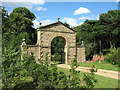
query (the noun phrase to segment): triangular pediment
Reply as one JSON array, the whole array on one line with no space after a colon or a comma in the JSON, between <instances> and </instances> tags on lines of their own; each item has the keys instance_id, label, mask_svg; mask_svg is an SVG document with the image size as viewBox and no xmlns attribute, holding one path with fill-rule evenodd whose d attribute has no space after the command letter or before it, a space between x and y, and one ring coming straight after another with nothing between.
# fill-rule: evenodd
<instances>
[{"instance_id":1,"label":"triangular pediment","mask_svg":"<svg viewBox=\"0 0 120 90\"><path fill-rule=\"evenodd\" d=\"M43 26L38 29L42 30L46 30L49 31L47 30L52 31L62 32L66 32L75 33L75 31L71 28L68 27L61 22L57 21L59 22L54 23L44 26Z\"/></svg>"}]
</instances>

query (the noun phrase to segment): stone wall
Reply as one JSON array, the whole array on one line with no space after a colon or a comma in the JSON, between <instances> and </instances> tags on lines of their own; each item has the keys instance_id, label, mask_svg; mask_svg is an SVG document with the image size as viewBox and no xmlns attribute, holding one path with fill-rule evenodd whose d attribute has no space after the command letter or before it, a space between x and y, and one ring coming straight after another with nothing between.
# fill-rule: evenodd
<instances>
[{"instance_id":1,"label":"stone wall","mask_svg":"<svg viewBox=\"0 0 120 90\"><path fill-rule=\"evenodd\" d=\"M42 60L46 60L46 55L50 61L51 59L51 43L53 39L57 37L61 37L65 39L66 43L65 48L64 52L65 50L65 62L66 64L70 64L72 61L70 60L77 59L78 62L82 62L80 61L84 60L85 56L85 51L83 47L76 48L76 35L75 31L65 26L60 22L56 22L56 23L49 25L38 28L37 37L37 43L36 45L22 45L21 48L23 51L22 55L23 54L27 53L25 54L30 55L32 53L33 53L37 61L38 58ZM25 42L23 43L25 44Z\"/></svg>"},{"instance_id":2,"label":"stone wall","mask_svg":"<svg viewBox=\"0 0 120 90\"><path fill-rule=\"evenodd\" d=\"M45 56L48 52L48 57L51 61L51 43L53 39L57 37L61 37L65 39L66 42L65 49L66 56L64 57L66 58L65 62L66 64L70 64L71 60L75 58L76 58L76 33L63 25L60 23L56 24L51 26L45 27L38 29L38 33L39 37L38 35L38 40L37 44L41 46L40 51L40 57L42 57L41 59L45 60L45 57L47 56Z\"/></svg>"},{"instance_id":3,"label":"stone wall","mask_svg":"<svg viewBox=\"0 0 120 90\"><path fill-rule=\"evenodd\" d=\"M85 54L85 47L83 46L78 46L77 49L77 62L84 62L85 57L86 59Z\"/></svg>"},{"instance_id":4,"label":"stone wall","mask_svg":"<svg viewBox=\"0 0 120 90\"><path fill-rule=\"evenodd\" d=\"M40 47L39 45L21 45L21 49L23 53L22 52L22 57L23 59L23 55L32 55L32 53L35 58L37 63L39 58L40 60L40 55L39 51Z\"/></svg>"}]
</instances>

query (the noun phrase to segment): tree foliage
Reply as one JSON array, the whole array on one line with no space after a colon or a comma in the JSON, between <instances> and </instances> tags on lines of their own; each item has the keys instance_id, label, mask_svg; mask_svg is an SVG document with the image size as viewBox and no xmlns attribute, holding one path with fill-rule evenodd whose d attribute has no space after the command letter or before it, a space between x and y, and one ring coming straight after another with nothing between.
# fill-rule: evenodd
<instances>
[{"instance_id":1,"label":"tree foliage","mask_svg":"<svg viewBox=\"0 0 120 90\"><path fill-rule=\"evenodd\" d=\"M21 65L20 60L20 46L22 42L22 39L25 38L29 41L30 37L34 34L35 36L35 30L32 26L32 19L33 21L35 17L33 13L31 13L28 9L21 7L14 9L9 16L6 9L5 11L5 8L2 8L2 53L3 57L2 62L2 69L3 83L5 86L5 88L9 88L13 87L15 83L16 83L16 84L21 82L20 77L20 73L19 71L21 70L20 63ZM30 36L30 32L34 32L31 34ZM31 42L31 43L35 43L33 42L35 41ZM25 23L28 22L30 23ZM22 22L19 22L20 21Z\"/></svg>"},{"instance_id":2,"label":"tree foliage","mask_svg":"<svg viewBox=\"0 0 120 90\"><path fill-rule=\"evenodd\" d=\"M96 85L95 84L97 81L95 78L94 72L97 72L97 70L94 66L90 69L90 73L83 73L83 77L79 70L75 70L78 68L77 60L76 62L75 58L70 66L71 68L69 72L70 72L68 76L69 77L68 80L68 87L70 88L77 89L77 90L81 88L92 88Z\"/></svg>"},{"instance_id":3,"label":"tree foliage","mask_svg":"<svg viewBox=\"0 0 120 90\"><path fill-rule=\"evenodd\" d=\"M33 27L33 22L32 22L35 18L34 14L24 7L19 7L15 9L14 9L10 14L9 16L4 8L2 10L3 24L2 31L3 37L4 41L3 39L3 45L5 46L9 44L7 43L11 42L9 41L15 38L13 37L17 37L19 34L23 34L21 38L25 38L27 43L30 44L35 44L36 42L36 31Z\"/></svg>"},{"instance_id":4,"label":"tree foliage","mask_svg":"<svg viewBox=\"0 0 120 90\"><path fill-rule=\"evenodd\" d=\"M89 59L93 54L99 54L101 53L103 49L115 48L120 47L119 38L120 40L120 18L119 20L120 16L120 11L118 10L110 10L106 13L101 14L99 20L87 20L80 26L78 26L74 28L77 32L77 44L80 45L82 40L83 41L84 41L86 48L86 55Z\"/></svg>"},{"instance_id":5,"label":"tree foliage","mask_svg":"<svg viewBox=\"0 0 120 90\"><path fill-rule=\"evenodd\" d=\"M119 52L120 48L115 49L117 48L113 48L109 50L111 51L110 52L106 54L106 58L107 62L112 63L110 64L116 65L116 64L120 66L119 61Z\"/></svg>"},{"instance_id":6,"label":"tree foliage","mask_svg":"<svg viewBox=\"0 0 120 90\"><path fill-rule=\"evenodd\" d=\"M64 38L62 37L57 37L53 39L51 43L51 48L52 60L55 61L59 61L60 63L64 63L65 57L65 52L64 51L66 42Z\"/></svg>"},{"instance_id":7,"label":"tree foliage","mask_svg":"<svg viewBox=\"0 0 120 90\"><path fill-rule=\"evenodd\" d=\"M40 89L38 88L47 89L53 89L62 88L60 89L75 88L79 89L82 88L93 88L96 81L94 80L96 80L92 74L88 74L86 73L83 78L79 77L80 73L80 71L76 71L77 66L76 65L78 64L72 63L69 76L68 76L63 72L59 70L58 69L55 65L49 65L44 63L43 61L39 60L40 62L41 63L37 64L33 56L25 57L27 56L25 56L23 61L20 60L17 55L19 55L18 53L14 53L14 51L11 51L11 54L7 54L4 56L3 67L3 88L6 89L10 88L13 89ZM9 63L8 61L9 59Z\"/></svg>"},{"instance_id":8,"label":"tree foliage","mask_svg":"<svg viewBox=\"0 0 120 90\"><path fill-rule=\"evenodd\" d=\"M120 10L111 10L109 11L108 12L108 13L101 14L100 16L100 20L99 20L101 25L104 25L106 27L104 31L107 32L105 34L107 35L105 35L109 43L111 48L115 47L116 45L116 47L120 46L120 43L118 43L120 36Z\"/></svg>"}]
</instances>

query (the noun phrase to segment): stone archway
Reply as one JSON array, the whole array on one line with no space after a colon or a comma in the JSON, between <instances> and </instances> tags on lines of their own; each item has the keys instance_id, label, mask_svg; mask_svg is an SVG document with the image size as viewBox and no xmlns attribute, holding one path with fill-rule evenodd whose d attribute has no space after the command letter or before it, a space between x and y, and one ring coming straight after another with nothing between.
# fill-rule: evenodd
<instances>
[{"instance_id":1,"label":"stone archway","mask_svg":"<svg viewBox=\"0 0 120 90\"><path fill-rule=\"evenodd\" d=\"M51 43L54 38L59 36L64 38L66 40L66 44L65 48L66 56L65 55L66 59L65 63L68 64L70 63L72 59L76 58L76 35L75 31L70 28L67 27L62 23L58 21L58 22L45 26L41 26L38 30L38 40L37 45L40 45L40 58L44 60L45 60L45 54L48 53L49 60L51 60Z\"/></svg>"},{"instance_id":2,"label":"stone archway","mask_svg":"<svg viewBox=\"0 0 120 90\"><path fill-rule=\"evenodd\" d=\"M58 36L54 38L53 39L51 43L51 59L52 61L56 61L61 64L64 64L66 61L67 51L66 53L67 46L65 38L60 36Z\"/></svg>"},{"instance_id":3,"label":"stone archway","mask_svg":"<svg viewBox=\"0 0 120 90\"><path fill-rule=\"evenodd\" d=\"M31 52L33 53L35 57L37 62L38 62L37 59L44 60L46 60L46 57L48 57L48 60L51 60L51 44L52 40L56 37L60 37L59 36L64 38L66 40L65 51L66 52L65 57L65 64L70 64L73 59L76 59L78 63L79 62L83 61L83 60L85 57L85 50L84 46L80 47L76 47L76 32L72 29L64 25L62 22L58 21L55 23L44 26L40 26L37 30L37 41L36 45L26 45L25 42L22 43L21 48L23 52L22 53L21 57L24 55L22 54L27 54L27 55L31 54Z\"/></svg>"},{"instance_id":4,"label":"stone archway","mask_svg":"<svg viewBox=\"0 0 120 90\"><path fill-rule=\"evenodd\" d=\"M65 55L66 59L65 63L67 64L71 62L71 60L76 58L76 35L75 31L70 28L67 27L62 23L58 21L58 22L45 26L41 26L38 30L38 40L37 45L40 45L40 58L45 60L45 56L47 52L48 54L49 60L51 60L51 43L53 39L54 38L59 36L64 38L66 41L66 48L65 46L66 57Z\"/></svg>"}]
</instances>

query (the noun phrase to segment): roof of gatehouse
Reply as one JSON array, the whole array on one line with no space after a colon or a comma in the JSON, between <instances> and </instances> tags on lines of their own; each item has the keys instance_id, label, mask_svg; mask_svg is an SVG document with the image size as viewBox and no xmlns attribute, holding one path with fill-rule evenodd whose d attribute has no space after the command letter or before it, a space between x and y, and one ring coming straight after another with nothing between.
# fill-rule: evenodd
<instances>
[{"instance_id":1,"label":"roof of gatehouse","mask_svg":"<svg viewBox=\"0 0 120 90\"><path fill-rule=\"evenodd\" d=\"M41 26L37 29L44 29L55 26L62 25L73 32L77 32L71 28L67 26L63 23L59 21L56 22L48 25L42 26ZM41 22L40 25L42 24Z\"/></svg>"}]
</instances>

